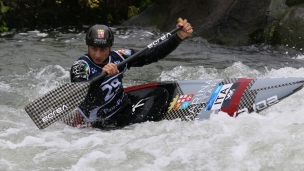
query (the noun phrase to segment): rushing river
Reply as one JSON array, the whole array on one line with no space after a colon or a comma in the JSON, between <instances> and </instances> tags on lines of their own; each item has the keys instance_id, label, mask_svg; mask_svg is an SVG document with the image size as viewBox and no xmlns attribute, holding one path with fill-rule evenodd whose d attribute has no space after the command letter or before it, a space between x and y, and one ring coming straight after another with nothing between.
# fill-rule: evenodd
<instances>
[{"instance_id":1,"label":"rushing river","mask_svg":"<svg viewBox=\"0 0 304 171\"><path fill-rule=\"evenodd\" d=\"M304 89L263 111L259 113L243 114L236 118L231 118L226 113L213 114L210 119L187 122L176 120L156 122L149 122L130 126L120 130L105 131L89 128L76 128L70 127L61 122L57 122L42 130L38 129L24 110L26 105L56 87L70 81L69 70L72 64L76 59L87 51L84 40L85 33L72 28L68 30L55 30L23 31L7 33L0 36L0 151L0 170L24 171L35 170L79 170L148 171L168 170L184 171L188 170L207 171L216 171L223 170L227 171L290 170L304 170ZM300 51L295 51L292 47L276 48L265 46L230 47L208 44L205 40L198 37L191 37L183 42L174 52L165 59L147 66L139 68L131 68L125 75L124 86L128 86L156 81L200 79L207 78L250 77L304 77L304 57ZM157 32L149 30L113 28L115 35L115 44L114 49L128 48L141 49L161 35Z\"/></svg>"}]
</instances>

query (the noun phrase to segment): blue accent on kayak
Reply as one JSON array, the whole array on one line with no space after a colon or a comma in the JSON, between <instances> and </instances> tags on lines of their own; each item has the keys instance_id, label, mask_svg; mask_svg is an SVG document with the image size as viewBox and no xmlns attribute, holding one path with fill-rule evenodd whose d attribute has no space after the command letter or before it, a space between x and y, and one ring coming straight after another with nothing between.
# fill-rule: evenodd
<instances>
[{"instance_id":1,"label":"blue accent on kayak","mask_svg":"<svg viewBox=\"0 0 304 171\"><path fill-rule=\"evenodd\" d=\"M220 85L216 87L209 100L205 109L205 111L210 110L211 109L214 102L219 93L223 86L224 85Z\"/></svg>"}]
</instances>

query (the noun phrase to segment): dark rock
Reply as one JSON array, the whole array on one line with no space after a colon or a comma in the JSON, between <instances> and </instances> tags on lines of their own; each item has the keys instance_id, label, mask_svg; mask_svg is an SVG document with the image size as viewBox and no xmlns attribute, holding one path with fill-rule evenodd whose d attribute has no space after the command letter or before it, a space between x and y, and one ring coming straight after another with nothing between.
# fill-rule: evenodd
<instances>
[{"instance_id":1,"label":"dark rock","mask_svg":"<svg viewBox=\"0 0 304 171\"><path fill-rule=\"evenodd\" d=\"M267 16L267 10L271 0L254 0L256 1L249 0L245 0L239 1L235 0L233 3L226 1L222 4L218 6L217 10L223 14L220 17L217 21L216 25L212 25L208 28L203 27L201 35L209 40L209 42L221 43L227 45L246 45L254 43L258 43L261 39L262 33L266 24Z\"/></svg>"},{"instance_id":2,"label":"dark rock","mask_svg":"<svg viewBox=\"0 0 304 171\"><path fill-rule=\"evenodd\" d=\"M257 35L261 36L266 23L267 10L271 1L272 0L244 0L240 1L236 0L207 0L203 1L195 0L191 1L187 0L165 0L167 1L156 0L148 9L141 14L132 18L124 23L123 25L135 26L156 27L162 31L170 31L175 26L177 17L181 17L187 19L192 25L195 31L194 36L201 36L205 38L210 42L231 45L244 45L254 43L260 39ZM255 41L254 38L258 38Z\"/></svg>"},{"instance_id":3,"label":"dark rock","mask_svg":"<svg viewBox=\"0 0 304 171\"><path fill-rule=\"evenodd\" d=\"M304 34L303 30L304 26L304 4L301 5L289 8L284 16L279 22L279 23L277 31L278 42L276 43L283 45L293 48L302 49L304 46Z\"/></svg>"},{"instance_id":4,"label":"dark rock","mask_svg":"<svg viewBox=\"0 0 304 171\"><path fill-rule=\"evenodd\" d=\"M303 0L286 0L285 3L286 5L290 7L293 6L303 4L304 2Z\"/></svg>"}]
</instances>

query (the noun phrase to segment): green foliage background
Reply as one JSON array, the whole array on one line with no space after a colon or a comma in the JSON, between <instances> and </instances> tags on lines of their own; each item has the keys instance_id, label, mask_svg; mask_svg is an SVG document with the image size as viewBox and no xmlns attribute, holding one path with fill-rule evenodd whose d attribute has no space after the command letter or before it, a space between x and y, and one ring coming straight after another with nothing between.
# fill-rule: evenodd
<instances>
[{"instance_id":1,"label":"green foliage background","mask_svg":"<svg viewBox=\"0 0 304 171\"><path fill-rule=\"evenodd\" d=\"M9 9L10 9L9 7L4 5L2 1L0 0L0 32L4 32L8 31L8 28L5 21L4 20L5 12L6 14Z\"/></svg>"},{"instance_id":2,"label":"green foliage background","mask_svg":"<svg viewBox=\"0 0 304 171\"><path fill-rule=\"evenodd\" d=\"M111 25L118 25L122 22L138 14L147 8L154 0L127 0L129 1L121 0L0 0L1 9L0 18L0 32L4 32L10 29L35 28L53 28L69 26L79 26L95 24L97 23Z\"/></svg>"}]
</instances>

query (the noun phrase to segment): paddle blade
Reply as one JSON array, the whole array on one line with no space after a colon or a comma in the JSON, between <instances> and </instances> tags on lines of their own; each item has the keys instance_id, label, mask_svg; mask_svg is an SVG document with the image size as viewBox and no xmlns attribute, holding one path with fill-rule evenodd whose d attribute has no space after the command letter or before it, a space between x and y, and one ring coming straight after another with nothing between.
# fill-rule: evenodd
<instances>
[{"instance_id":1,"label":"paddle blade","mask_svg":"<svg viewBox=\"0 0 304 171\"><path fill-rule=\"evenodd\" d=\"M39 129L45 128L51 124L58 120L72 111L84 100L88 92L91 83L71 83L65 84L47 93L43 96L37 99L26 106L25 110L34 122Z\"/></svg>"}]
</instances>

